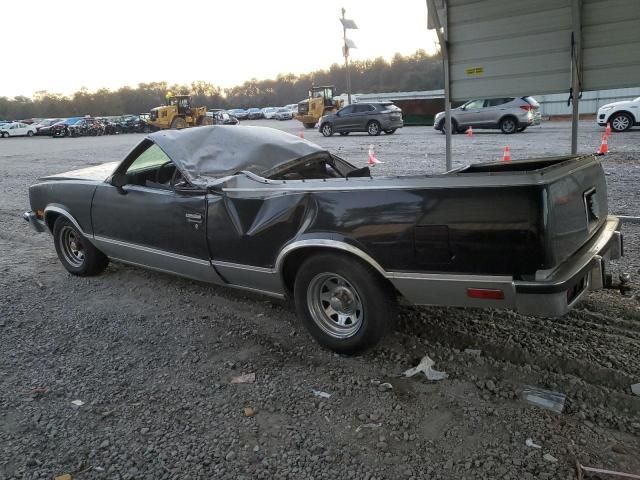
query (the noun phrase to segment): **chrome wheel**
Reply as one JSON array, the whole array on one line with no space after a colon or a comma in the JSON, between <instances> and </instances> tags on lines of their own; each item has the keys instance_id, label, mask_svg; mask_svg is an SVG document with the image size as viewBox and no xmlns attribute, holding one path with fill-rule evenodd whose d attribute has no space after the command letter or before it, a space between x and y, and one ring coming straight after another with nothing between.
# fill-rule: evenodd
<instances>
[{"instance_id":1,"label":"chrome wheel","mask_svg":"<svg viewBox=\"0 0 640 480\"><path fill-rule=\"evenodd\" d=\"M326 137L332 136L333 132L332 125L328 123L326 123L322 125L321 133Z\"/></svg>"},{"instance_id":2,"label":"chrome wheel","mask_svg":"<svg viewBox=\"0 0 640 480\"><path fill-rule=\"evenodd\" d=\"M74 267L80 267L83 265L85 258L85 250L80 237L76 230L68 226L64 226L60 232L60 242L61 250L65 260Z\"/></svg>"},{"instance_id":3,"label":"chrome wheel","mask_svg":"<svg viewBox=\"0 0 640 480\"><path fill-rule=\"evenodd\" d=\"M314 321L322 331L334 338L342 339L354 336L362 325L364 313L361 299L355 288L343 277L334 273L320 273L312 279L307 290L307 307Z\"/></svg>"},{"instance_id":4,"label":"chrome wheel","mask_svg":"<svg viewBox=\"0 0 640 480\"><path fill-rule=\"evenodd\" d=\"M625 115L616 115L611 124L612 127L614 131L620 132L625 130L629 128L631 122L629 117Z\"/></svg>"},{"instance_id":5,"label":"chrome wheel","mask_svg":"<svg viewBox=\"0 0 640 480\"><path fill-rule=\"evenodd\" d=\"M375 136L380 134L380 126L377 122L373 121L374 122L370 122L368 126L367 131L369 135Z\"/></svg>"}]
</instances>

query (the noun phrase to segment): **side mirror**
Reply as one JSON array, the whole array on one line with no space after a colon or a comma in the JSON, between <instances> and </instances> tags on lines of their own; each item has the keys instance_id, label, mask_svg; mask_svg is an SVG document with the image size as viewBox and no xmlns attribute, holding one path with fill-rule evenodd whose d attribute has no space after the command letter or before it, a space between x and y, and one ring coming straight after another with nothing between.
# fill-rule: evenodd
<instances>
[{"instance_id":1,"label":"side mirror","mask_svg":"<svg viewBox=\"0 0 640 480\"><path fill-rule=\"evenodd\" d=\"M117 173L112 176L110 183L120 191L124 191L122 189L124 186L128 184L128 178L126 174L122 173Z\"/></svg>"}]
</instances>

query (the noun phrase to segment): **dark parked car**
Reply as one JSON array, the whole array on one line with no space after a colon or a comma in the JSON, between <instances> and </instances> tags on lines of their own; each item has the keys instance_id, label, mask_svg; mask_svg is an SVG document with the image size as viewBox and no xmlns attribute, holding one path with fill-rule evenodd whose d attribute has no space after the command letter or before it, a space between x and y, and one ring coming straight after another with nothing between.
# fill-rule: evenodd
<instances>
[{"instance_id":1,"label":"dark parked car","mask_svg":"<svg viewBox=\"0 0 640 480\"><path fill-rule=\"evenodd\" d=\"M244 120L248 119L248 114L247 110L241 109L232 109L227 111L234 117L239 120Z\"/></svg>"},{"instance_id":2,"label":"dark parked car","mask_svg":"<svg viewBox=\"0 0 640 480\"><path fill-rule=\"evenodd\" d=\"M330 136L337 132L343 135L347 135L351 132L366 132L370 135L379 135L383 131L387 134L392 134L399 128L403 127L402 113L401 109L389 102L382 103L361 103L349 105L335 112L330 113L320 118L318 123L320 132L326 137Z\"/></svg>"},{"instance_id":3,"label":"dark parked car","mask_svg":"<svg viewBox=\"0 0 640 480\"><path fill-rule=\"evenodd\" d=\"M264 115L261 109L257 108L249 108L247 111L248 118L249 120L260 119L264 118Z\"/></svg>"},{"instance_id":4,"label":"dark parked car","mask_svg":"<svg viewBox=\"0 0 640 480\"><path fill-rule=\"evenodd\" d=\"M49 135L50 133L51 126L63 120L59 118L56 119L46 119L41 121L37 124L35 126L37 130L36 136L37 135Z\"/></svg>"},{"instance_id":5,"label":"dark parked car","mask_svg":"<svg viewBox=\"0 0 640 480\"><path fill-rule=\"evenodd\" d=\"M79 122L83 117L73 117L64 120L60 122L54 124L50 127L49 134L53 137L65 137L69 135L69 127Z\"/></svg>"},{"instance_id":6,"label":"dark parked car","mask_svg":"<svg viewBox=\"0 0 640 480\"><path fill-rule=\"evenodd\" d=\"M281 298L293 297L301 322L320 343L338 352L353 353L373 345L394 326L397 300L414 304L506 308L532 315L563 315L590 290L602 288L608 281L608 260L620 257L623 247L618 218L607 215L607 192L603 168L596 156L568 156L533 160L476 164L438 175L371 178L368 167L357 168L315 144L272 128L212 126L157 132L148 136L121 161L45 177L29 189L31 210L24 217L37 232L50 230L60 262L72 274L83 276L100 274L112 259L222 285L228 285Z\"/></svg>"}]
</instances>

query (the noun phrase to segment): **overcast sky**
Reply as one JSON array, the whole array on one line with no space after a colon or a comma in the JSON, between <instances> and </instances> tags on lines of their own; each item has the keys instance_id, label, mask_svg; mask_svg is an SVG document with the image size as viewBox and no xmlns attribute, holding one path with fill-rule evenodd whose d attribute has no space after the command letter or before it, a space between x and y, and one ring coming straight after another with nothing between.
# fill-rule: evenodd
<instances>
[{"instance_id":1,"label":"overcast sky","mask_svg":"<svg viewBox=\"0 0 640 480\"><path fill-rule=\"evenodd\" d=\"M342 27L339 21L341 6L347 8L346 16L355 20L359 29L348 33L358 48L351 52L354 60L381 57L390 58L396 52L410 54L421 48L431 52L435 49L435 35L426 29L426 0L230 0L226 1L198 0L169 1L161 0L113 0L103 1L71 0L9 0L2 3L2 36L5 46L1 53L0 96L30 95L39 90L68 94L84 86L91 90L103 87L114 89L124 85L134 86L141 82L166 80L170 83L189 83L195 80L203 80L225 87L232 86L254 77L258 79L273 78L279 73L301 73L330 66L334 62L341 63Z\"/></svg>"}]
</instances>

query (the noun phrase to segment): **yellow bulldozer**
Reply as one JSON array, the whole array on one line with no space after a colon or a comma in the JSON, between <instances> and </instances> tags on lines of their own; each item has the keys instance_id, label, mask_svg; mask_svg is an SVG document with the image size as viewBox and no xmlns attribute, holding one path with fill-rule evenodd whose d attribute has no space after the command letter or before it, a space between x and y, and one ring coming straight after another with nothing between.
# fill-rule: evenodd
<instances>
[{"instance_id":1,"label":"yellow bulldozer","mask_svg":"<svg viewBox=\"0 0 640 480\"><path fill-rule=\"evenodd\" d=\"M207 107L191 107L191 99L189 95L177 95L173 96L169 94L167 97L167 105L153 108L150 112L147 123L158 129L182 129L195 126L212 125L213 121L212 117L207 116Z\"/></svg>"},{"instance_id":2,"label":"yellow bulldozer","mask_svg":"<svg viewBox=\"0 0 640 480\"><path fill-rule=\"evenodd\" d=\"M309 90L308 99L298 103L298 112L293 116L298 120L303 123L304 127L309 129L314 127L315 125L322 116L342 108L343 104L343 100L334 100L334 86L314 86Z\"/></svg>"}]
</instances>

